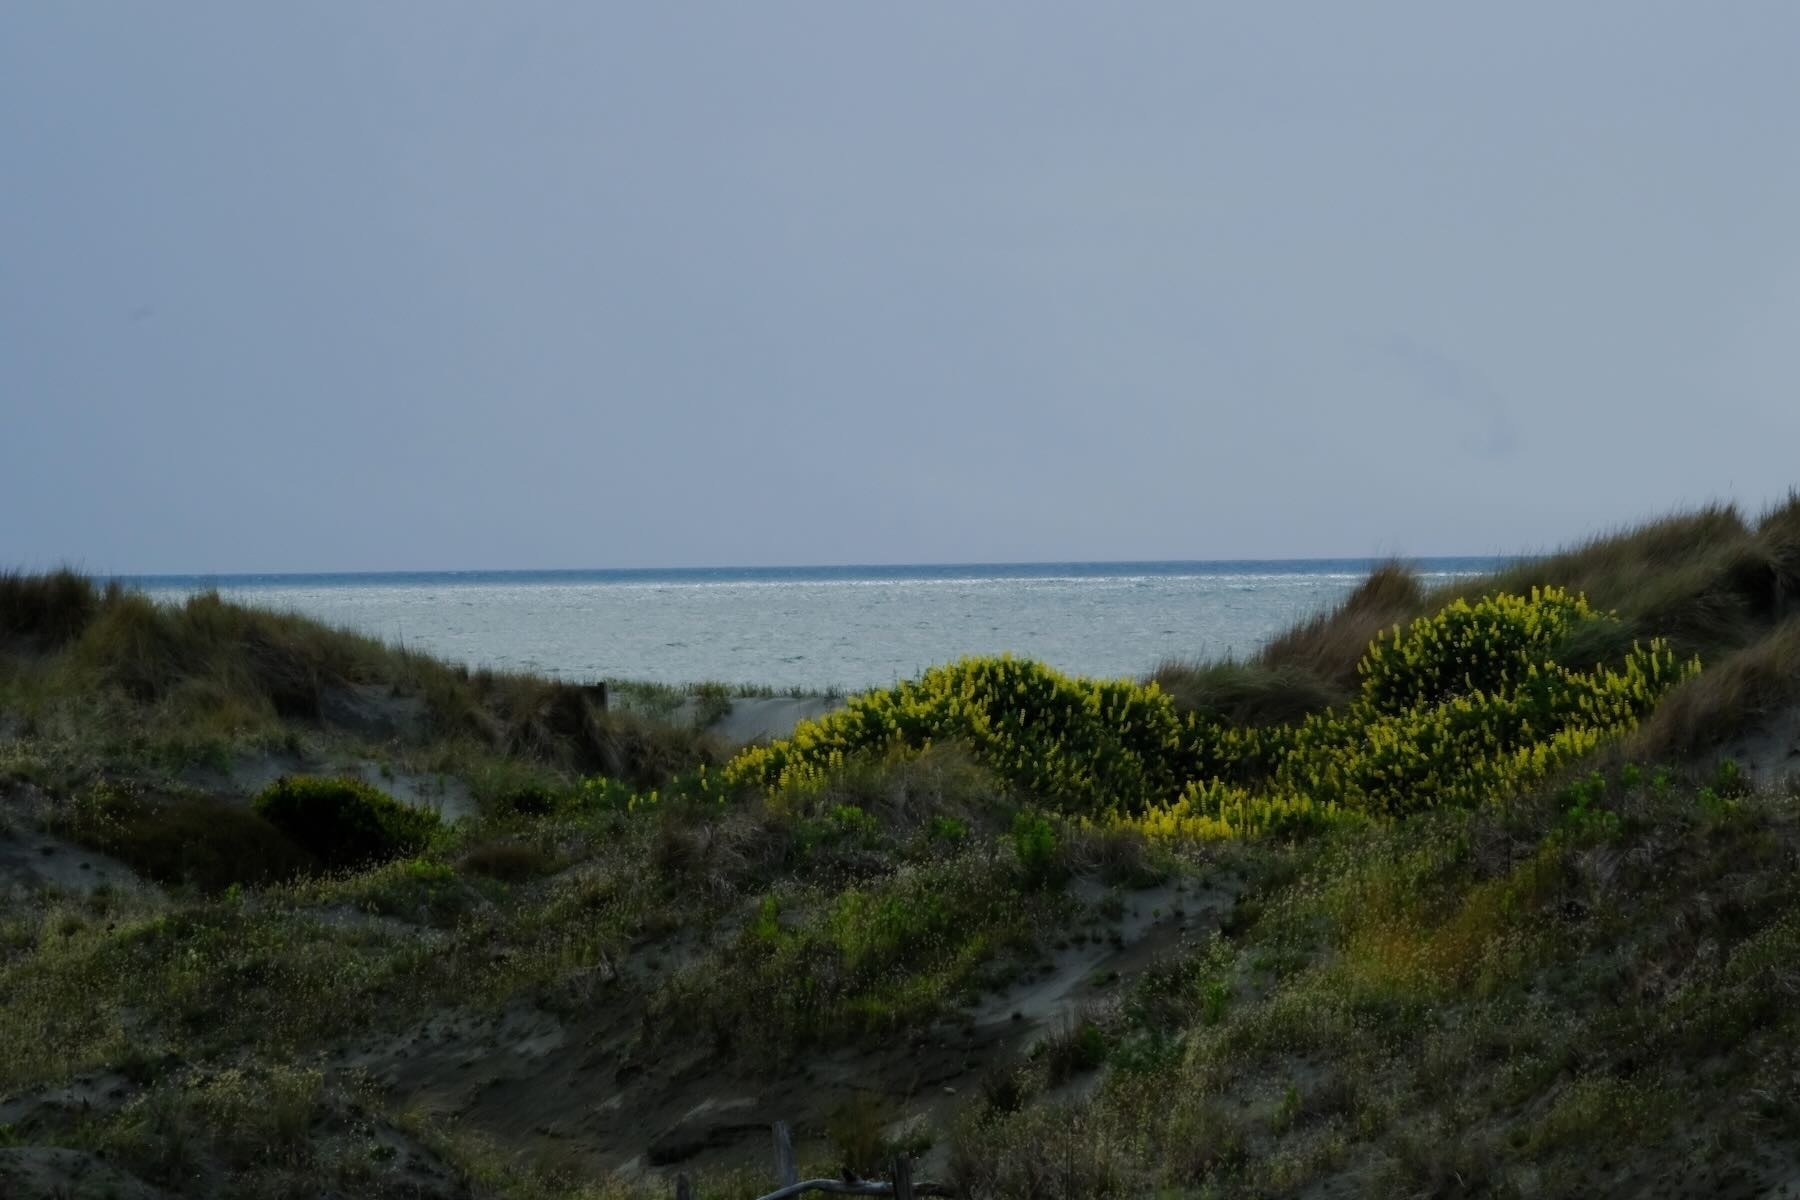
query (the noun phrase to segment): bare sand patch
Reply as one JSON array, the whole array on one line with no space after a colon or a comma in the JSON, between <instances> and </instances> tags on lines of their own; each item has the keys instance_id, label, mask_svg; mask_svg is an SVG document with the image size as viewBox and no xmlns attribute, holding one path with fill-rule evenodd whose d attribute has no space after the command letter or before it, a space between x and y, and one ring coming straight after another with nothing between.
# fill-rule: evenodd
<instances>
[{"instance_id":1,"label":"bare sand patch","mask_svg":"<svg viewBox=\"0 0 1800 1200\"><path fill-rule=\"evenodd\" d=\"M147 1184L110 1164L94 1152L38 1146L0 1148L0 1195L25 1200L32 1197L104 1196L124 1200L158 1200L171 1194Z\"/></svg>"},{"instance_id":2,"label":"bare sand patch","mask_svg":"<svg viewBox=\"0 0 1800 1200\"><path fill-rule=\"evenodd\" d=\"M1800 777L1800 706L1789 706L1774 713L1757 727L1726 744L1720 752L1720 757L1734 760L1756 787L1777 790Z\"/></svg>"},{"instance_id":3,"label":"bare sand patch","mask_svg":"<svg viewBox=\"0 0 1800 1200\"><path fill-rule=\"evenodd\" d=\"M347 776L361 781L410 806L436 812L447 822L478 815L479 809L467 784L457 777L413 773L370 760L312 759L292 754L267 752L234 756L227 768L195 767L181 774L182 783L214 794L239 796L247 799L286 775Z\"/></svg>"},{"instance_id":4,"label":"bare sand patch","mask_svg":"<svg viewBox=\"0 0 1800 1200\"><path fill-rule=\"evenodd\" d=\"M799 697L740 697L731 699L729 710L704 727L729 742L739 745L787 737L802 721L816 719L842 708L846 698L819 695ZM704 714L700 699L689 697L672 711L668 720L679 725L701 723Z\"/></svg>"},{"instance_id":5,"label":"bare sand patch","mask_svg":"<svg viewBox=\"0 0 1800 1200\"><path fill-rule=\"evenodd\" d=\"M160 891L116 859L46 833L22 831L0 832L0 897L10 902L27 902L51 892L86 898L101 890L158 895Z\"/></svg>"}]
</instances>

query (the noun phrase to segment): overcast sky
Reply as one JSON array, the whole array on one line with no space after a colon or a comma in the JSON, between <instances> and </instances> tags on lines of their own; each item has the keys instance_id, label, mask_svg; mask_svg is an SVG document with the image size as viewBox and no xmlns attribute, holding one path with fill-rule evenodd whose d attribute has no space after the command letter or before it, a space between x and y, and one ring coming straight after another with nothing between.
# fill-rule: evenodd
<instances>
[{"instance_id":1,"label":"overcast sky","mask_svg":"<svg viewBox=\"0 0 1800 1200\"><path fill-rule=\"evenodd\" d=\"M411 569L1490 553L1528 550L1713 497L1757 509L1800 481L1800 12L1794 3L1375 4L729 3L24 3L0 5L0 562L111 572Z\"/></svg>"}]
</instances>

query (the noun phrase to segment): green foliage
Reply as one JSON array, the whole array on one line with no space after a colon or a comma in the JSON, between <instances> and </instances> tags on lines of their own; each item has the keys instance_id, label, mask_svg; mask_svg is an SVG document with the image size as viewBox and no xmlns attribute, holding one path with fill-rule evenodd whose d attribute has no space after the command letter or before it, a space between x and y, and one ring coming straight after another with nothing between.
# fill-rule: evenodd
<instances>
[{"instance_id":1,"label":"green foliage","mask_svg":"<svg viewBox=\"0 0 1800 1200\"><path fill-rule=\"evenodd\" d=\"M1710 786L1721 796L1729 798L1740 798L1752 791L1749 779L1735 760L1730 758L1725 758L1719 762L1714 771Z\"/></svg>"},{"instance_id":2,"label":"green foliage","mask_svg":"<svg viewBox=\"0 0 1800 1200\"><path fill-rule=\"evenodd\" d=\"M121 782L99 780L76 796L56 824L75 841L119 859L132 869L163 885L190 885L210 893L243 884L260 886L298 877L317 865L314 857L260 816L233 804L206 797L152 793Z\"/></svg>"},{"instance_id":3,"label":"green foliage","mask_svg":"<svg viewBox=\"0 0 1800 1200\"><path fill-rule=\"evenodd\" d=\"M1529 596L1497 594L1473 604L1459 598L1429 617L1376 639L1359 665L1362 703L1381 712L1397 713L1444 702L1456 696L1501 693L1520 683L1530 669L1550 657L1555 648L1582 624L1599 619L1583 599L1555 588L1533 589Z\"/></svg>"},{"instance_id":4,"label":"green foliage","mask_svg":"<svg viewBox=\"0 0 1800 1200\"><path fill-rule=\"evenodd\" d=\"M558 791L540 783L533 782L521 784L507 789L495 797L495 807L497 811L526 816L547 816L556 810L562 798Z\"/></svg>"},{"instance_id":5,"label":"green foliage","mask_svg":"<svg viewBox=\"0 0 1800 1200\"><path fill-rule=\"evenodd\" d=\"M928 835L932 840L954 845L964 842L969 836L969 827L966 821L950 816L938 815L932 817L928 825Z\"/></svg>"},{"instance_id":6,"label":"green foliage","mask_svg":"<svg viewBox=\"0 0 1800 1200\"><path fill-rule=\"evenodd\" d=\"M33 575L12 571L0 571L0 639L19 638L42 646L55 647L74 639L87 627L100 607L101 595L88 578L66 569L42 575Z\"/></svg>"},{"instance_id":7,"label":"green foliage","mask_svg":"<svg viewBox=\"0 0 1800 1200\"><path fill-rule=\"evenodd\" d=\"M285 776L267 787L252 800L252 809L331 868L357 868L421 851L441 824L435 813L409 808L358 779Z\"/></svg>"},{"instance_id":8,"label":"green foliage","mask_svg":"<svg viewBox=\"0 0 1800 1200\"><path fill-rule=\"evenodd\" d=\"M1632 728L1669 690L1699 670L1696 662L1681 663L1660 640L1630 648L1619 665L1576 670L1557 662L1553 653L1575 634L1610 619L1594 613L1579 599L1548 588L1524 597L1500 594L1471 604L1461 600L1373 644L1361 665L1362 690L1346 708L1313 715L1293 727L1231 734L1239 740L1238 762L1262 761L1267 780L1251 787L1215 779L1196 779L1173 804L1153 806L1141 820L1154 833L1223 836L1285 830L1350 814L1392 816L1442 806L1468 807L1505 799Z\"/></svg>"},{"instance_id":9,"label":"green foliage","mask_svg":"<svg viewBox=\"0 0 1800 1200\"><path fill-rule=\"evenodd\" d=\"M1061 853L1061 840L1054 825L1041 813L1023 810L1015 818L1011 832L1011 840L1024 879L1029 886L1041 886L1060 881L1067 871Z\"/></svg>"},{"instance_id":10,"label":"green foliage","mask_svg":"<svg viewBox=\"0 0 1800 1200\"><path fill-rule=\"evenodd\" d=\"M695 703L694 724L701 728L710 728L730 714L733 708L733 697L731 689L726 685L714 682L695 685L692 693Z\"/></svg>"},{"instance_id":11,"label":"green foliage","mask_svg":"<svg viewBox=\"0 0 1800 1200\"><path fill-rule=\"evenodd\" d=\"M801 787L816 782L851 756L900 746L920 750L940 741L967 742L977 760L1032 799L1063 812L1084 813L1136 808L1147 799L1173 797L1187 780L1215 765L1217 730L1196 716L1178 712L1171 698L1154 685L1069 678L1036 662L1000 657L967 659L925 672L918 680L859 695L832 715L803 724L787 739L745 751L724 768L728 783L766 788Z\"/></svg>"},{"instance_id":12,"label":"green foliage","mask_svg":"<svg viewBox=\"0 0 1800 1200\"><path fill-rule=\"evenodd\" d=\"M1212 837L1291 832L1353 815L1390 816L1441 806L1474 806L1512 795L1631 728L1667 691L1697 671L1659 641L1633 646L1614 663L1576 669L1557 660L1562 649L1608 642L1591 634L1617 623L1561 589L1547 588L1453 603L1373 641L1359 665L1360 691L1348 704L1285 724L1229 726L1177 707L1158 686L1071 679L1036 664L1005 658L964 660L893 688L864 694L830 717L802 725L789 739L747 751L725 766L727 784L796 789L816 786L853 756L960 739L996 774L1030 799L1070 815L1132 821L1152 834ZM1028 877L1043 883L1055 833L1047 824L1014 829L1015 848Z\"/></svg>"},{"instance_id":13,"label":"green foliage","mask_svg":"<svg viewBox=\"0 0 1800 1200\"><path fill-rule=\"evenodd\" d=\"M829 825L841 836L850 841L871 841L878 835L880 827L876 819L857 805L838 805L827 817Z\"/></svg>"},{"instance_id":14,"label":"green foliage","mask_svg":"<svg viewBox=\"0 0 1800 1200\"><path fill-rule=\"evenodd\" d=\"M1002 950L1028 947L1052 897L1022 893L1007 873L994 873L985 854L975 853L902 870L891 877L821 895L765 894L733 947L703 970L681 975L665 998L673 1016L700 1015L723 1037L745 1032L760 1046L788 1045L853 1032L883 1031L929 1017L967 986L978 968Z\"/></svg>"},{"instance_id":15,"label":"green foliage","mask_svg":"<svg viewBox=\"0 0 1800 1200\"><path fill-rule=\"evenodd\" d=\"M1578 841L1595 842L1610 840L1619 833L1620 821L1616 813L1600 807L1606 791L1606 780L1598 770L1565 786L1560 795L1563 806L1563 825ZM1627 789L1635 785L1634 780L1638 777L1634 767L1620 772L1620 784Z\"/></svg>"},{"instance_id":16,"label":"green foliage","mask_svg":"<svg viewBox=\"0 0 1800 1200\"><path fill-rule=\"evenodd\" d=\"M591 776L583 779L576 789L574 795L577 806L591 810L624 812L655 803L656 794L642 795L635 789L623 781L602 776Z\"/></svg>"},{"instance_id":17,"label":"green foliage","mask_svg":"<svg viewBox=\"0 0 1800 1200\"><path fill-rule=\"evenodd\" d=\"M1041 1043L1036 1056L1045 1063L1048 1074L1047 1082L1052 1086L1059 1085L1075 1075L1094 1070L1106 1061L1108 1053L1107 1035L1096 1022L1085 1017L1069 1023L1058 1035Z\"/></svg>"}]
</instances>

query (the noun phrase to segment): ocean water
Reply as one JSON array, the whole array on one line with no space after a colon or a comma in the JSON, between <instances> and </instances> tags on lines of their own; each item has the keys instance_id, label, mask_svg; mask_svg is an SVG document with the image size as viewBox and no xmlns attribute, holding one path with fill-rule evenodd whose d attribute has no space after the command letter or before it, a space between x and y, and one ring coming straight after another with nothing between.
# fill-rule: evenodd
<instances>
[{"instance_id":1,"label":"ocean water","mask_svg":"<svg viewBox=\"0 0 1800 1200\"><path fill-rule=\"evenodd\" d=\"M811 689L882 687L963 655L1008 653L1035 658L1072 673L1104 677L1141 676L1166 659L1249 655L1279 630L1336 602L1367 574L1373 560L1011 564L937 566L143 577L127 581L169 601L211 588L236 601L303 614L467 664L586 680L609 678L681 683L709 680ZM1492 558L1417 559L1415 567L1428 583L1493 568Z\"/></svg>"}]
</instances>

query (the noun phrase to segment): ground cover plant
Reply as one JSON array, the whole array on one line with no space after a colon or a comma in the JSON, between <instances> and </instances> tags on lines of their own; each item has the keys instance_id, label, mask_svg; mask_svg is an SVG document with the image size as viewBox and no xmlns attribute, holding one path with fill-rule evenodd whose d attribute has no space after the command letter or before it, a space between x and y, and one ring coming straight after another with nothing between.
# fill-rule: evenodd
<instances>
[{"instance_id":1,"label":"ground cover plant","mask_svg":"<svg viewBox=\"0 0 1800 1200\"><path fill-rule=\"evenodd\" d=\"M818 1175L878 1165L898 1148L965 1196L1768 1195L1800 1178L1800 502L1755 519L1709 508L1427 592L1398 563L1244 662L1169 664L1145 682L1077 680L1029 661L970 659L852 699L840 711L764 745L728 748L646 692L636 712L602 711L581 688L461 669L291 617L204 597L162 605L72 574L0 576L0 1192L39 1195L665 1197L683 1170L707 1198L767 1190L767 1122L795 1125L803 1166ZM667 706L740 702L752 689L694 688Z\"/></svg>"}]
</instances>

